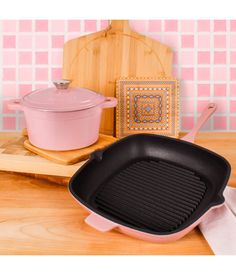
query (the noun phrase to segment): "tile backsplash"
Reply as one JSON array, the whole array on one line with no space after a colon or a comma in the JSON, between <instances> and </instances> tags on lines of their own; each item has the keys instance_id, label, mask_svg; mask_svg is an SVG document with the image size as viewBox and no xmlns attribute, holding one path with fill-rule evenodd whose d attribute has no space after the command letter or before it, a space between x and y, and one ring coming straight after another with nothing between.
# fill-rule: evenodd
<instances>
[{"instance_id":1,"label":"tile backsplash","mask_svg":"<svg viewBox=\"0 0 236 275\"><path fill-rule=\"evenodd\" d=\"M203 129L207 131L236 131L236 20L131 20L130 25L135 30L169 45L174 50L173 74L181 80L181 130L187 130L191 129L199 114L207 102L212 101L218 103L218 109L214 116ZM24 125L23 114L8 110L6 100L22 96L35 89L48 87L51 83L51 79L61 78L62 50L64 42L70 39L103 29L108 25L108 20L1 20L0 25L0 42L1 46L0 59L0 131L11 131L20 130Z\"/></svg>"}]
</instances>

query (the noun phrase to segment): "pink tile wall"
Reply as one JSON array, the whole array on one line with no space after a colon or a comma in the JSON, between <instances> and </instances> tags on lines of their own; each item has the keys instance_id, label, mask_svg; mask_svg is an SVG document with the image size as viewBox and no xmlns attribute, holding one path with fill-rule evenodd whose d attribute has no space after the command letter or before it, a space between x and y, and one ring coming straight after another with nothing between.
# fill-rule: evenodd
<instances>
[{"instance_id":1,"label":"pink tile wall","mask_svg":"<svg viewBox=\"0 0 236 275\"><path fill-rule=\"evenodd\" d=\"M131 20L130 25L135 30L169 45L173 50L174 54L173 67L173 72L181 81L181 130L191 130L200 112L209 101L216 101L219 106L218 111L204 129L208 131L236 131L236 20ZM32 90L46 87L51 84L51 79L61 78L62 48L65 41L79 36L105 28L108 24L108 20L78 20L6 20L0 21L0 41L1 45L0 60L0 73L1 77L0 84L0 131L11 131L20 130L24 125L24 120L22 114L8 110L6 104L7 99L23 96Z\"/></svg>"}]
</instances>

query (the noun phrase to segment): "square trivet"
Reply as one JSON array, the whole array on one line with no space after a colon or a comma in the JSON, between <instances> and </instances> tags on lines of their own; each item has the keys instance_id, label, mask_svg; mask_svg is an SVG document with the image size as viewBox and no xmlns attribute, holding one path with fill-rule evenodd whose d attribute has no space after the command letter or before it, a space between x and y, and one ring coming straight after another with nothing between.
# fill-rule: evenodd
<instances>
[{"instance_id":1,"label":"square trivet","mask_svg":"<svg viewBox=\"0 0 236 275\"><path fill-rule=\"evenodd\" d=\"M174 137L178 137L179 133L179 83L177 79L170 77L172 78L121 78L117 80L116 91L116 95L118 102L116 110L116 137L121 138L132 134L143 133L152 133Z\"/></svg>"}]
</instances>

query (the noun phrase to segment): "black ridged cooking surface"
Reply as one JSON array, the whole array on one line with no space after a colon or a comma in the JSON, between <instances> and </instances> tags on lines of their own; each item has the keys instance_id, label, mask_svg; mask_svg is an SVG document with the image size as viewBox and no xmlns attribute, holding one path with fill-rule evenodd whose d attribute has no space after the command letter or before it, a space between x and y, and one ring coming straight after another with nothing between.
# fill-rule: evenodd
<instances>
[{"instance_id":1,"label":"black ridged cooking surface","mask_svg":"<svg viewBox=\"0 0 236 275\"><path fill-rule=\"evenodd\" d=\"M177 166L163 161L142 160L132 164L112 177L109 181L105 182L97 191L92 198L93 205L104 213L130 225L149 230L161 232L170 232L176 230L182 224L188 220L197 208L203 198L206 191L206 185L203 180L192 171Z\"/></svg>"}]
</instances>

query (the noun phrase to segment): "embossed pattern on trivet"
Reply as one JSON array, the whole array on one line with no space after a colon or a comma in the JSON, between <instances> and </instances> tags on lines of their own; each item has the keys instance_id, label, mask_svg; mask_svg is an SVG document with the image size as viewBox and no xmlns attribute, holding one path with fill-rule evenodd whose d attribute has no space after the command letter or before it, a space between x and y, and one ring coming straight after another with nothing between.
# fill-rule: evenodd
<instances>
[{"instance_id":1,"label":"embossed pattern on trivet","mask_svg":"<svg viewBox=\"0 0 236 275\"><path fill-rule=\"evenodd\" d=\"M117 81L117 94L118 104L116 114L116 137L121 138L131 134L147 132L148 133L154 133L169 136L178 137L179 129L179 86L178 81L174 78L162 78L158 79L146 78L122 78Z\"/></svg>"}]
</instances>

